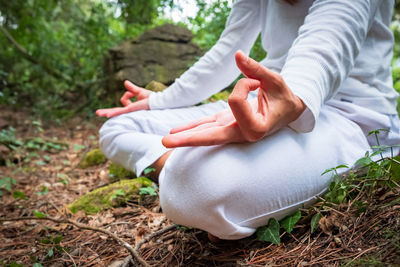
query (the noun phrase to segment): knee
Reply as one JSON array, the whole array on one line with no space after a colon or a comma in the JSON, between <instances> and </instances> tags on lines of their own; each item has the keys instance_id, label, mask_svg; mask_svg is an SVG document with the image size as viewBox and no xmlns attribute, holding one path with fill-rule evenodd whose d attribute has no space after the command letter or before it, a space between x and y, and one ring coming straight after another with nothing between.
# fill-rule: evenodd
<instances>
[{"instance_id":1,"label":"knee","mask_svg":"<svg viewBox=\"0 0 400 267\"><path fill-rule=\"evenodd\" d=\"M236 223L242 220L231 213L231 205L236 205L231 201L234 194L235 188L222 182L217 171L207 171L207 168L202 163L195 161L190 164L179 156L173 153L172 161L166 164L160 178L160 201L164 214L172 221L178 224L204 230L220 238L227 239L238 239L252 234L254 229L245 229ZM243 232L238 235L238 228Z\"/></svg>"},{"instance_id":2,"label":"knee","mask_svg":"<svg viewBox=\"0 0 400 267\"><path fill-rule=\"evenodd\" d=\"M99 139L100 145L102 149L107 146L118 136L125 133L130 132L135 132L140 130L140 124L139 122L141 113L139 110L138 112L125 114L121 115L111 118L105 122L102 126L99 131Z\"/></svg>"}]
</instances>

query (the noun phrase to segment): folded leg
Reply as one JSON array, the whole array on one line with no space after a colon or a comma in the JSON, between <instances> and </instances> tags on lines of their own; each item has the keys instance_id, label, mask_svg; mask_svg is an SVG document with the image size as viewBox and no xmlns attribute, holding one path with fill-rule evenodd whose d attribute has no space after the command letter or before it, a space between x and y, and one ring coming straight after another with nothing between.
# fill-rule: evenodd
<instances>
[{"instance_id":1,"label":"folded leg","mask_svg":"<svg viewBox=\"0 0 400 267\"><path fill-rule=\"evenodd\" d=\"M171 128L186 124L192 121L203 117L212 115L223 109L228 108L227 103L220 101L219 102L198 106L185 108L162 110L146 110L133 112L115 117L110 119L104 124L100 130L100 147L108 158L130 170L134 171L139 177L145 168L149 166L161 156L169 150L163 146L161 142L162 137L169 133Z\"/></svg>"},{"instance_id":2,"label":"folded leg","mask_svg":"<svg viewBox=\"0 0 400 267\"><path fill-rule=\"evenodd\" d=\"M266 224L271 217L280 219L304 205L310 204L329 186L331 174L321 175L324 170L342 164L352 164L369 149L369 145L359 126L337 113L335 109L325 106L314 130L309 133L297 133L289 128L284 128L278 132L255 143L233 144L221 146L177 148L173 151L160 175L160 199L163 212L175 223L202 229L222 239L239 239L253 234L258 227Z\"/></svg>"}]
</instances>

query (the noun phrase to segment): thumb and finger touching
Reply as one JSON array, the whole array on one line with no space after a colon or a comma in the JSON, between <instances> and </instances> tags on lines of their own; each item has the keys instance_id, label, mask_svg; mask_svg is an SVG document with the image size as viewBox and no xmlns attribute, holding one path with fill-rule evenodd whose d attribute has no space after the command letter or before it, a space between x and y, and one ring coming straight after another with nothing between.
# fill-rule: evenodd
<instances>
[{"instance_id":1,"label":"thumb and finger touching","mask_svg":"<svg viewBox=\"0 0 400 267\"><path fill-rule=\"evenodd\" d=\"M120 101L124 107L120 107L103 109L98 109L96 112L97 116L110 118L119 115L124 114L130 112L141 110L149 110L148 96L152 93L148 90L135 85L127 79L124 83L125 88L127 90L121 98ZM138 101L134 102L133 103L130 99L137 96Z\"/></svg>"}]
</instances>

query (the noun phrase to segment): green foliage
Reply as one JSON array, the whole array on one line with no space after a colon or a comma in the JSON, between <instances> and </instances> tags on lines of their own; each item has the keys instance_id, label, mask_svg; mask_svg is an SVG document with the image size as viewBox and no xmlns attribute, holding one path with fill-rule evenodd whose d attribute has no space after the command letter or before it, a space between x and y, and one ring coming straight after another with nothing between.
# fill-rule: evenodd
<instances>
[{"instance_id":1,"label":"green foliage","mask_svg":"<svg viewBox=\"0 0 400 267\"><path fill-rule=\"evenodd\" d=\"M157 194L156 190L152 187L143 187L141 188L140 189L139 194L142 195L147 195L156 196Z\"/></svg>"},{"instance_id":2,"label":"green foliage","mask_svg":"<svg viewBox=\"0 0 400 267\"><path fill-rule=\"evenodd\" d=\"M117 189L115 190L114 190L110 197L110 199L115 199L115 198L124 196L125 194L123 189Z\"/></svg>"},{"instance_id":3,"label":"green foliage","mask_svg":"<svg viewBox=\"0 0 400 267\"><path fill-rule=\"evenodd\" d=\"M328 169L321 174L323 175L331 173L333 177L328 189L321 198L322 203L317 206L312 207L309 212L312 215L310 223L311 233L313 233L318 226L319 222L322 217L322 212L326 212L326 206L329 211L331 207L343 203L350 203L356 206L356 215L367 210L369 204L359 201L355 201L362 195L372 195L379 189L386 188L385 190L389 191L394 187L398 188L400 180L400 156L387 158L383 158L381 153L385 151L392 151L393 156L393 146L379 146L372 147L373 152L367 151L363 157L354 164L360 168L356 172L352 170L344 176L338 173L338 169L348 168L348 165L341 165ZM280 227L282 226L287 233L291 233L295 224L301 219L301 212L298 211L293 214L284 218L279 222L274 219L270 219L267 226L264 226L257 229L257 235L259 240L280 244ZM379 129L369 133L377 136L383 131ZM380 160L375 160L374 156L381 155ZM379 144L379 138L376 142Z\"/></svg>"},{"instance_id":4,"label":"green foliage","mask_svg":"<svg viewBox=\"0 0 400 267\"><path fill-rule=\"evenodd\" d=\"M40 219L40 218L44 218L48 216L44 213L36 210L33 211L34 216Z\"/></svg>"},{"instance_id":5,"label":"green foliage","mask_svg":"<svg viewBox=\"0 0 400 267\"><path fill-rule=\"evenodd\" d=\"M56 250L62 253L67 252L67 249L60 245L63 238L63 236L59 235L55 236L52 236L48 238L41 239L40 242L42 244L46 245L47 252L45 257L48 258L48 259L53 257Z\"/></svg>"},{"instance_id":6,"label":"green foliage","mask_svg":"<svg viewBox=\"0 0 400 267\"><path fill-rule=\"evenodd\" d=\"M115 163L111 163L109 167L109 175L112 180L118 179L131 178L136 178L136 174L133 172L124 168L124 167L120 165Z\"/></svg>"},{"instance_id":7,"label":"green foliage","mask_svg":"<svg viewBox=\"0 0 400 267\"><path fill-rule=\"evenodd\" d=\"M295 224L298 222L301 217L301 213L298 209L298 211L293 214L293 215L285 217L281 222L281 226L284 228L287 233L291 233Z\"/></svg>"},{"instance_id":8,"label":"green foliage","mask_svg":"<svg viewBox=\"0 0 400 267\"><path fill-rule=\"evenodd\" d=\"M194 41L201 47L207 50L209 49L216 43L225 27L226 21L230 12L230 8L227 1L221 0L217 0L208 5L206 0L197 0L197 6L199 10L194 18L188 18L192 26L192 30L195 35Z\"/></svg>"},{"instance_id":9,"label":"green foliage","mask_svg":"<svg viewBox=\"0 0 400 267\"><path fill-rule=\"evenodd\" d=\"M23 192L19 191L14 191L13 194L13 198L15 199L19 199L26 200L27 198L25 194Z\"/></svg>"},{"instance_id":10,"label":"green foliage","mask_svg":"<svg viewBox=\"0 0 400 267\"><path fill-rule=\"evenodd\" d=\"M41 195L47 195L49 191L49 189L45 186L41 186L41 191L36 191L35 194L40 196Z\"/></svg>"},{"instance_id":11,"label":"green foliage","mask_svg":"<svg viewBox=\"0 0 400 267\"><path fill-rule=\"evenodd\" d=\"M270 242L274 244L280 245L280 227L279 223L276 219L272 218L269 221L267 226L264 226L257 229L257 236L260 241L263 241Z\"/></svg>"},{"instance_id":12,"label":"green foliage","mask_svg":"<svg viewBox=\"0 0 400 267\"><path fill-rule=\"evenodd\" d=\"M16 184L16 180L14 178L8 177L4 177L0 178L0 189L5 189L5 190L10 192L12 190L12 186Z\"/></svg>"},{"instance_id":13,"label":"green foliage","mask_svg":"<svg viewBox=\"0 0 400 267\"><path fill-rule=\"evenodd\" d=\"M320 213L316 213L312 218L310 224L311 229L311 233L313 233L318 225L320 218L321 220L322 215Z\"/></svg>"},{"instance_id":14,"label":"green foliage","mask_svg":"<svg viewBox=\"0 0 400 267\"><path fill-rule=\"evenodd\" d=\"M23 143L19 140L15 138L15 136L16 130L12 127L7 128L9 129L4 129L0 131L0 144L2 144L7 146L11 148L14 148L22 145Z\"/></svg>"},{"instance_id":15,"label":"green foliage","mask_svg":"<svg viewBox=\"0 0 400 267\"><path fill-rule=\"evenodd\" d=\"M68 206L71 212L75 213L80 210L84 210L86 214L94 214L100 211L108 208L120 206L130 200L137 199L139 198L139 194L140 188L145 187L152 187L152 182L148 179L144 177L140 177L135 179L123 180L117 182L95 190L88 193L80 197Z\"/></svg>"},{"instance_id":16,"label":"green foliage","mask_svg":"<svg viewBox=\"0 0 400 267\"><path fill-rule=\"evenodd\" d=\"M147 175L151 173L156 171L156 169L151 167L147 167L143 172L144 175Z\"/></svg>"}]
</instances>

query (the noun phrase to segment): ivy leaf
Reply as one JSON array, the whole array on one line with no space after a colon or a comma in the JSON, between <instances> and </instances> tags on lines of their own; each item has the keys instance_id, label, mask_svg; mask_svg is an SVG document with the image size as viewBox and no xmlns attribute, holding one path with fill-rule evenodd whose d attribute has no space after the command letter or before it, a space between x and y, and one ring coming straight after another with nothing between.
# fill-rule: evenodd
<instances>
[{"instance_id":1,"label":"ivy leaf","mask_svg":"<svg viewBox=\"0 0 400 267\"><path fill-rule=\"evenodd\" d=\"M33 211L35 217L40 218L44 218L48 216L46 214L36 210Z\"/></svg>"},{"instance_id":2,"label":"ivy leaf","mask_svg":"<svg viewBox=\"0 0 400 267\"><path fill-rule=\"evenodd\" d=\"M74 144L73 149L75 152L78 151L79 151L85 148L85 146L83 145L78 144Z\"/></svg>"},{"instance_id":3,"label":"ivy leaf","mask_svg":"<svg viewBox=\"0 0 400 267\"><path fill-rule=\"evenodd\" d=\"M295 224L296 224L301 217L301 213L299 209L297 212L291 215L284 218L281 222L281 226L285 229L287 233L291 233Z\"/></svg>"},{"instance_id":4,"label":"ivy leaf","mask_svg":"<svg viewBox=\"0 0 400 267\"><path fill-rule=\"evenodd\" d=\"M280 227L279 223L276 219L272 218L271 218L267 226L265 226L258 228L257 232L257 236L260 241L265 241L270 242L274 244L280 245Z\"/></svg>"},{"instance_id":5,"label":"ivy leaf","mask_svg":"<svg viewBox=\"0 0 400 267\"><path fill-rule=\"evenodd\" d=\"M358 159L354 165L356 166L361 165L366 166L373 162L370 157L362 157L364 158L360 158L359 161Z\"/></svg>"},{"instance_id":6,"label":"ivy leaf","mask_svg":"<svg viewBox=\"0 0 400 267\"><path fill-rule=\"evenodd\" d=\"M317 213L312 217L311 222L311 232L312 234L315 230L318 224L321 217L321 214L319 213Z\"/></svg>"},{"instance_id":7,"label":"ivy leaf","mask_svg":"<svg viewBox=\"0 0 400 267\"><path fill-rule=\"evenodd\" d=\"M145 195L147 194L152 196L156 196L157 194L154 188L150 187L143 187L139 189L141 190L140 191L139 194L141 195Z\"/></svg>"},{"instance_id":8,"label":"ivy leaf","mask_svg":"<svg viewBox=\"0 0 400 267\"><path fill-rule=\"evenodd\" d=\"M14 191L13 194L13 198L16 199L21 199L26 200L27 198L26 196L23 192L19 191Z\"/></svg>"},{"instance_id":9,"label":"ivy leaf","mask_svg":"<svg viewBox=\"0 0 400 267\"><path fill-rule=\"evenodd\" d=\"M48 258L51 258L54 254L54 250L53 249L49 249L47 255Z\"/></svg>"},{"instance_id":10,"label":"ivy leaf","mask_svg":"<svg viewBox=\"0 0 400 267\"><path fill-rule=\"evenodd\" d=\"M60 244L61 240L62 242L63 236L56 236L53 240L54 244Z\"/></svg>"},{"instance_id":11,"label":"ivy leaf","mask_svg":"<svg viewBox=\"0 0 400 267\"><path fill-rule=\"evenodd\" d=\"M143 172L145 176L146 175L152 172L155 172L157 170L155 168L150 167L146 168Z\"/></svg>"},{"instance_id":12,"label":"ivy leaf","mask_svg":"<svg viewBox=\"0 0 400 267\"><path fill-rule=\"evenodd\" d=\"M12 187L12 186L16 184L16 180L14 178L8 177L2 177L0 180L0 188L3 188L8 191L11 191Z\"/></svg>"}]
</instances>

